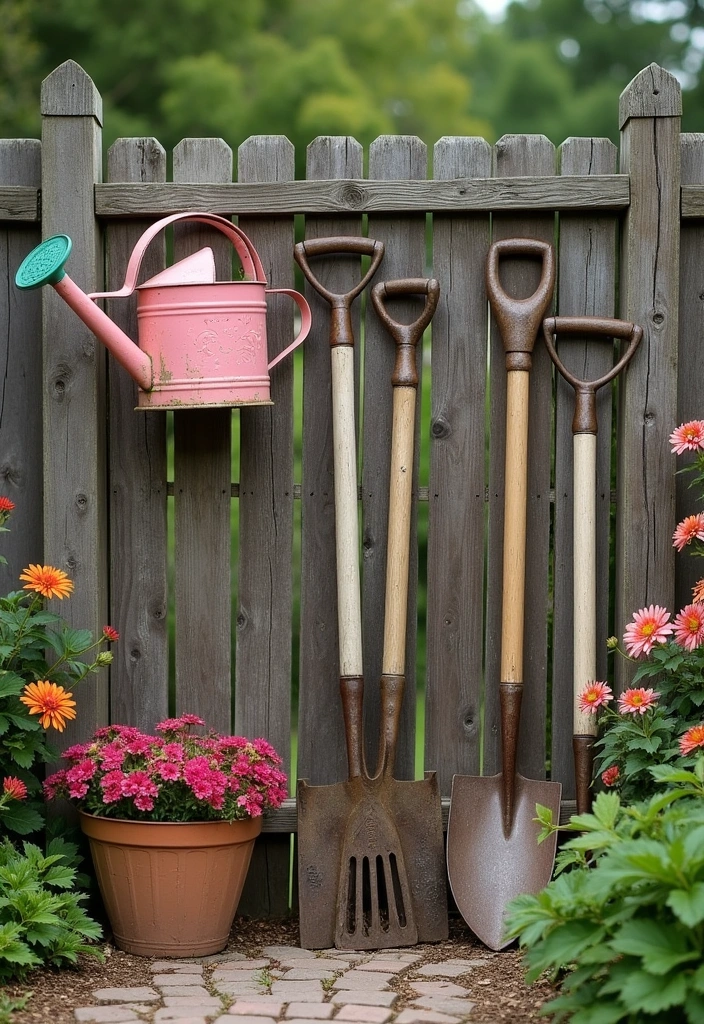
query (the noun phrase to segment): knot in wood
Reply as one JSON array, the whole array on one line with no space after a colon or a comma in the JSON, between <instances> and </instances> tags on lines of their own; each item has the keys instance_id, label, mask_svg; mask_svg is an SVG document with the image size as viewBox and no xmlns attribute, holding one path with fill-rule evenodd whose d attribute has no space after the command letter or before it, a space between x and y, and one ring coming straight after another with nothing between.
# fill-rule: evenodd
<instances>
[{"instance_id":1,"label":"knot in wood","mask_svg":"<svg viewBox=\"0 0 704 1024\"><path fill-rule=\"evenodd\" d=\"M51 380L51 393L53 398L58 402L62 402L70 390L73 375L70 367L66 364L61 363L57 366Z\"/></svg>"},{"instance_id":2,"label":"knot in wood","mask_svg":"<svg viewBox=\"0 0 704 1024\"><path fill-rule=\"evenodd\" d=\"M434 438L439 439L443 439L449 436L450 432L450 425L447 420L440 416L439 416L432 422L431 429L431 433Z\"/></svg>"},{"instance_id":3,"label":"knot in wood","mask_svg":"<svg viewBox=\"0 0 704 1024\"><path fill-rule=\"evenodd\" d=\"M88 508L88 499L86 495L82 493L80 493L75 496L75 504L77 509L80 514L85 514Z\"/></svg>"},{"instance_id":4,"label":"knot in wood","mask_svg":"<svg viewBox=\"0 0 704 1024\"><path fill-rule=\"evenodd\" d=\"M342 185L340 192L341 203L346 207L355 210L363 209L366 204L366 196L364 190L357 185L352 184Z\"/></svg>"}]
</instances>

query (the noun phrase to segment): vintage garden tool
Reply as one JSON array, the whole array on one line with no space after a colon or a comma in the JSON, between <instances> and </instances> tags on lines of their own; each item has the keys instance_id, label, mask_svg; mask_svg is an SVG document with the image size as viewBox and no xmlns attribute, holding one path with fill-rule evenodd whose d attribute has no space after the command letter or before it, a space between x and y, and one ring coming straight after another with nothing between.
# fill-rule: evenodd
<instances>
[{"instance_id":1,"label":"vintage garden tool","mask_svg":"<svg viewBox=\"0 0 704 1024\"><path fill-rule=\"evenodd\" d=\"M393 405L384 634L380 687L381 721L377 769L373 777L362 771L350 780L355 789L355 806L347 824L341 862L335 943L338 948L371 949L412 944L418 941L439 941L448 935L443 833L440 795L435 773L427 773L423 781L400 781L392 778L405 682L405 659L416 396L417 388L416 347L437 308L440 287L435 279L405 279L376 284L371 293L376 311L397 345L392 381ZM425 306L417 320L408 325L393 321L383 303L390 297L425 295Z\"/></svg>"},{"instance_id":2,"label":"vintage garden tool","mask_svg":"<svg viewBox=\"0 0 704 1024\"><path fill-rule=\"evenodd\" d=\"M503 918L507 903L516 895L540 891L551 878L556 843L554 837L538 845L538 828L534 820L536 803L550 807L555 821L559 818L561 786L553 782L529 780L518 773L516 765L523 684L523 645L527 492L529 379L534 341L552 296L555 275L554 252L550 244L534 239L506 239L492 243L487 257L486 284L489 300L503 339L507 373L501 672L500 689L502 772L492 777L454 776L448 825L447 861L451 889L460 912L474 933L490 948L497 950L508 944L503 935ZM536 257L542 259L542 275L535 293L526 299L515 299L506 294L499 281L499 263L501 256Z\"/></svg>"},{"instance_id":3,"label":"vintage garden tool","mask_svg":"<svg viewBox=\"0 0 704 1024\"><path fill-rule=\"evenodd\" d=\"M631 359L642 337L642 329L632 323L614 319L591 317L549 317L543 323L544 338L550 355L557 369L575 390L575 406L573 422L573 592L573 701L573 736L577 813L586 813L591 805L590 788L593 774L594 744L597 733L596 715L580 711L579 695L586 684L596 679L597 626L596 628L596 442L597 428L596 391L616 377ZM596 336L628 340L624 354L608 373L593 381L584 381L569 372L558 357L553 339L560 335Z\"/></svg>"},{"instance_id":4,"label":"vintage garden tool","mask_svg":"<svg viewBox=\"0 0 704 1024\"><path fill-rule=\"evenodd\" d=\"M305 948L328 948L334 945L341 858L346 828L357 799L358 780L365 773L362 746L363 673L359 559L358 554L358 511L353 334L350 306L376 272L384 252L383 244L372 239L343 236L304 241L295 246L294 255L308 281L331 305L330 342L331 347L332 401L340 688L345 726L349 781L313 787L303 778L297 784L298 830L298 867L300 940ZM345 294L333 294L314 277L308 258L337 254L365 255L371 257L370 267L355 287Z\"/></svg>"},{"instance_id":5,"label":"vintage garden tool","mask_svg":"<svg viewBox=\"0 0 704 1024\"><path fill-rule=\"evenodd\" d=\"M68 235L51 236L28 254L16 273L16 285L23 290L50 284L104 344L139 385L137 408L157 410L271 404L269 371L305 339L311 324L310 308L304 297L292 289L269 289L258 253L246 235L230 221L212 213L177 213L152 224L138 240L128 262L124 286L119 291L85 294L63 270L73 245ZM209 248L202 249L140 285L136 284L146 248L159 232L171 224L184 221L204 223L221 231L232 243L242 265L244 280L216 282L213 254ZM301 329L292 344L268 362L266 331L266 294L283 293L292 297L301 311ZM136 289L139 345L132 341L92 300L130 296Z\"/></svg>"}]
</instances>

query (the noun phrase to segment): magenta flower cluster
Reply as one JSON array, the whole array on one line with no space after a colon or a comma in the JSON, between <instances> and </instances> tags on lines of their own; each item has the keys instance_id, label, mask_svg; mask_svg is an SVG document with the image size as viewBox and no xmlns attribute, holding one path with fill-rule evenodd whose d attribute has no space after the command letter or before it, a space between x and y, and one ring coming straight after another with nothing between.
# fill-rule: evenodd
<instances>
[{"instance_id":1,"label":"magenta flower cluster","mask_svg":"<svg viewBox=\"0 0 704 1024\"><path fill-rule=\"evenodd\" d=\"M193 713L160 722L155 728L157 735L147 735L133 727L114 725L98 729L90 742L70 747L62 754L69 766L48 777L43 786L48 799L61 797L73 800L86 812L106 817L158 821L232 820L260 816L266 809L279 807L287 795L285 774L280 770L281 758L265 739L250 740L237 736L221 736L213 732L201 735L191 732L192 727L206 724Z\"/></svg>"}]
</instances>

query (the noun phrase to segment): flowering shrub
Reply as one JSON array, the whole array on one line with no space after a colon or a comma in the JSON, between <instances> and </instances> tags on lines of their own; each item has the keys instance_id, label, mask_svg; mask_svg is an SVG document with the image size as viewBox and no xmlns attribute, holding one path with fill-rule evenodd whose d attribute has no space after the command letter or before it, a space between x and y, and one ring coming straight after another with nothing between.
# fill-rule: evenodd
<instances>
[{"instance_id":1,"label":"flowering shrub","mask_svg":"<svg viewBox=\"0 0 704 1024\"><path fill-rule=\"evenodd\" d=\"M88 813L106 817L161 822L179 822L229 820L260 816L266 809L279 807L286 796L286 776L279 768L281 759L265 739L248 740L243 737L193 734L190 727L206 725L203 720L190 713L178 718L165 720L156 726L157 735L147 735L132 727L115 725L98 729L92 741L68 748L63 755L70 766L49 777L44 784L47 797L67 797Z\"/></svg>"},{"instance_id":2,"label":"flowering shrub","mask_svg":"<svg viewBox=\"0 0 704 1024\"><path fill-rule=\"evenodd\" d=\"M601 738L597 742L600 751L596 760L597 772L604 786L618 788L623 801L632 801L643 798L654 792L654 783L650 768L656 765L681 764L684 768L692 766L691 756L704 746L704 582L702 578L693 589L693 601L681 609L673 619L669 610L653 604L636 611L623 634L623 650L615 637L606 642L610 649L637 663L632 686L618 698L617 710L608 706L614 696L606 683L594 682L587 685L580 696L580 710L600 715ZM704 421L696 420L681 425L671 434L670 441L674 454L694 453L696 458L680 472L693 472L692 486L704 484ZM688 516L677 525L673 535L673 545L679 552L688 547L693 555L704 556L704 511Z\"/></svg>"},{"instance_id":3,"label":"flowering shrub","mask_svg":"<svg viewBox=\"0 0 704 1024\"><path fill-rule=\"evenodd\" d=\"M113 661L111 651L97 649L119 638L113 627L106 626L96 641L90 631L69 628L59 616L46 610L47 598L65 599L71 595L74 584L63 571L47 565L30 564L20 575L23 587L0 598L0 777L4 793L0 801L0 825L23 835L42 826L41 786L34 770L40 763L56 760L56 754L46 740L45 730L64 731L66 722L77 717L71 687ZM10 499L0 495L0 532L7 532L6 522L15 507ZM13 780L21 785L7 788L7 782ZM93 650L92 661L81 660Z\"/></svg>"}]
</instances>

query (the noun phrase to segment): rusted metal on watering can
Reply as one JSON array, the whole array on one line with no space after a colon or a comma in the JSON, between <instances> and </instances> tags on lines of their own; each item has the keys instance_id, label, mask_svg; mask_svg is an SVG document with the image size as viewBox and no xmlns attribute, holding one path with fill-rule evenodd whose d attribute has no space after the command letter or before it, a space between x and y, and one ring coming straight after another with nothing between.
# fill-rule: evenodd
<instances>
[{"instance_id":1,"label":"rusted metal on watering can","mask_svg":"<svg viewBox=\"0 0 704 1024\"><path fill-rule=\"evenodd\" d=\"M294 289L269 289L260 259L248 236L228 220L210 213L193 212L171 215L150 226L139 239L129 259L124 286L117 291L85 294L64 271L72 245L67 235L58 235L44 241L26 257L16 274L16 285L26 290L50 283L139 385L137 408L153 410L271 404L269 371L303 341L310 330L311 316L307 300ZM137 287L136 283L145 250L158 233L171 224L185 221L201 222L219 230L231 240L242 266L243 280L216 282L212 250L205 248ZM301 329L292 344L268 362L266 326L266 295L284 293L294 299L301 312ZM135 344L95 303L96 299L128 297L136 290L139 345Z\"/></svg>"}]
</instances>

